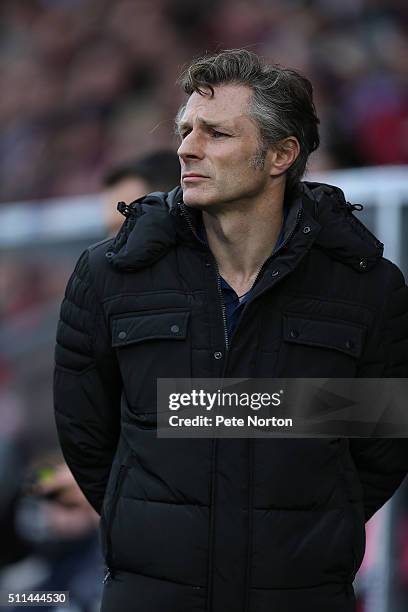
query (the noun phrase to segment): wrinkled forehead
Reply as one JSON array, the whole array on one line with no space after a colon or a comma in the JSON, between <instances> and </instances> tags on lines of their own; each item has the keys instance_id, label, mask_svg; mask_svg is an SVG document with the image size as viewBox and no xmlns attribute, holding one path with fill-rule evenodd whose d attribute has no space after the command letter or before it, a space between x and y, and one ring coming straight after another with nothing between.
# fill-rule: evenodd
<instances>
[{"instance_id":1,"label":"wrinkled forehead","mask_svg":"<svg viewBox=\"0 0 408 612\"><path fill-rule=\"evenodd\" d=\"M212 124L227 123L231 125L249 116L249 108L252 95L251 89L245 86L239 85L223 85L214 88L214 94L212 97L210 90L204 90L203 94L196 92L192 93L186 103L181 106L176 117L176 126L179 128L185 125L190 125L196 121L201 121L205 123Z\"/></svg>"}]
</instances>

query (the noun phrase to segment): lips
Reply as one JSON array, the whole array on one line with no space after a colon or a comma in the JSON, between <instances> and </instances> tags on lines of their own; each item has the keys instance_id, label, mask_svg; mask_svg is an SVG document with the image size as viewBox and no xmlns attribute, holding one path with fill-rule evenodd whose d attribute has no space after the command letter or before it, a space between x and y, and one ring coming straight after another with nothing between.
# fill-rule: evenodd
<instances>
[{"instance_id":1,"label":"lips","mask_svg":"<svg viewBox=\"0 0 408 612\"><path fill-rule=\"evenodd\" d=\"M205 176L197 173L186 173L182 175L182 180L190 180L207 178L209 178Z\"/></svg>"}]
</instances>

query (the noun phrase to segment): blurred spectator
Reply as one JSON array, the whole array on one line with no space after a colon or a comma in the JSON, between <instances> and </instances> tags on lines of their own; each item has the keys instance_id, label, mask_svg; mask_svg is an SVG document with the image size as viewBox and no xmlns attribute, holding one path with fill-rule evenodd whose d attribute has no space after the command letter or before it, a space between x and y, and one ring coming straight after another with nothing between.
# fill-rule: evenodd
<instances>
[{"instance_id":1,"label":"blurred spectator","mask_svg":"<svg viewBox=\"0 0 408 612\"><path fill-rule=\"evenodd\" d=\"M15 362L0 361L0 459L0 481L2 493L0 497L0 533L3 545L0 557L0 589L69 590L75 610L83 612L97 611L103 576L103 565L97 528L99 519L83 496L66 465L44 459L44 449L50 448L47 433L51 426L51 415L45 410L38 411L28 430L26 426L29 414L39 403L33 392L29 396L29 405L23 406L12 387L19 352L6 355ZM47 251L30 255L11 253L2 259L0 270L0 315L9 325L1 328L5 342L13 336L13 325L18 331L19 343L24 337L27 345L19 368L27 367L32 372L34 366L40 364L40 370L45 371L36 349L33 363L27 348L30 343L40 342L49 354L48 340L37 327L44 316L49 319L55 298L59 301L65 282L64 257L57 262ZM172 189L179 181L180 168L177 154L168 149L147 155L128 164L114 168L106 175L107 204L119 223L124 219L116 210L117 200L131 201L149 191ZM20 487L27 471L27 464L33 457L42 469L31 469L42 477L29 492ZM68 157L75 163L75 140L81 135L77 124L76 128L63 143ZM38 374L32 374L37 388L41 386ZM49 343L53 341L56 326L53 322ZM48 404L50 398L42 392L43 403ZM87 132L83 146L89 145L86 141L92 134Z\"/></svg>"},{"instance_id":2,"label":"blurred spectator","mask_svg":"<svg viewBox=\"0 0 408 612\"><path fill-rule=\"evenodd\" d=\"M99 526L99 517L89 504L76 483L67 465L63 463L56 466L54 470L45 473L42 478L35 486L34 493L48 501L45 507L49 528L52 533L63 539L78 538Z\"/></svg>"},{"instance_id":3,"label":"blurred spectator","mask_svg":"<svg viewBox=\"0 0 408 612\"><path fill-rule=\"evenodd\" d=\"M44 456L42 463L37 460L37 468L32 467L25 487L20 488L19 498L14 504L9 527L14 537L13 547L9 548L8 566L0 574L0 586L1 590L20 591L26 590L47 591L68 591L70 595L70 608L80 612L97 612L100 602L103 574L103 562L100 550L98 529L99 517L88 503L73 478L67 466L63 463L56 464ZM10 536L1 540L10 545ZM53 609L46 606L41 606L43 610ZM19 547L16 555L16 542Z\"/></svg>"},{"instance_id":4,"label":"blurred spectator","mask_svg":"<svg viewBox=\"0 0 408 612\"><path fill-rule=\"evenodd\" d=\"M27 456L25 445L27 431L24 416L22 402L11 386L12 374L12 368L7 362L0 358L0 504L0 539L2 544L0 550L0 570L9 563L14 563L28 554L30 547L20 536L17 532L15 522L15 515L20 493L21 480L23 479L26 467Z\"/></svg>"},{"instance_id":5,"label":"blurred spectator","mask_svg":"<svg viewBox=\"0 0 408 612\"><path fill-rule=\"evenodd\" d=\"M169 150L160 150L142 157L134 161L112 168L107 174L104 181L106 187L104 195L104 212L106 223L110 233L116 233L124 220L123 216L117 211L116 206L118 202L123 201L127 204L152 191L169 191L180 183L180 166L177 154Z\"/></svg>"},{"instance_id":6,"label":"blurred spectator","mask_svg":"<svg viewBox=\"0 0 408 612\"><path fill-rule=\"evenodd\" d=\"M312 80L323 128L322 145L311 161L311 170L360 165L408 163L408 11L403 0L277 0L272 3L261 0L200 0L194 3L183 0L84 0L25 0L21 2L3 0L1 7L0 75L3 81L0 101L0 201L7 201L97 192L106 166L121 164L132 155L140 155L154 147L173 147L173 118L181 100L174 83L186 60L206 49L210 52L221 48L247 46L264 55L267 59L300 69Z\"/></svg>"}]
</instances>

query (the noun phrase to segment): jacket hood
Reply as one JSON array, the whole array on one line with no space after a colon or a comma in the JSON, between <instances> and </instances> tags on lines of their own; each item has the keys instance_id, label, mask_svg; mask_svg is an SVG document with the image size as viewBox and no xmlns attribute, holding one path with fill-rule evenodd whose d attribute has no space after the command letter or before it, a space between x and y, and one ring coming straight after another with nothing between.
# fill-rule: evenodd
<instances>
[{"instance_id":1,"label":"jacket hood","mask_svg":"<svg viewBox=\"0 0 408 612\"><path fill-rule=\"evenodd\" d=\"M354 205L347 202L341 188L321 183L302 182L303 195L303 202L311 215L319 223L321 229L314 244L326 251L328 255L361 272L369 271L382 258L384 246L365 226L361 221L354 216L353 211L363 209L363 205Z\"/></svg>"},{"instance_id":2,"label":"jacket hood","mask_svg":"<svg viewBox=\"0 0 408 612\"><path fill-rule=\"evenodd\" d=\"M205 245L198 237L196 232L201 212L190 208L183 203L181 187L177 187L168 193L154 192L135 201L128 206L123 203L118 204L118 208L126 218L118 234L109 245L106 257L115 267L125 270L136 270L152 264L181 242L189 244L192 248L205 249ZM290 227L299 214L319 227L314 244L325 251L330 256L361 272L369 271L383 255L383 245L353 214L353 210L361 210L362 206L349 204L345 199L343 192L337 187L321 183L302 182L299 196L287 204L290 208L287 217L285 234L291 233L295 228ZM296 231L291 239L296 240Z\"/></svg>"}]
</instances>

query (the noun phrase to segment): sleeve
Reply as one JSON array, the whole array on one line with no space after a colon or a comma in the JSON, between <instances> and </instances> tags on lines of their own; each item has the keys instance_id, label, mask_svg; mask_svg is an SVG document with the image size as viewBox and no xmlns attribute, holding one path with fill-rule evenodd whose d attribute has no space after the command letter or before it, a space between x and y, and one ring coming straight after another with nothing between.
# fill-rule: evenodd
<instances>
[{"instance_id":1,"label":"sleeve","mask_svg":"<svg viewBox=\"0 0 408 612\"><path fill-rule=\"evenodd\" d=\"M358 377L399 378L408 378L408 291L401 273L396 266L392 265L391 281L380 322L370 338L358 372ZM350 450L358 472L363 490L366 521L391 497L403 480L408 470L408 439L403 438L393 439L365 439L355 438L350 440Z\"/></svg>"},{"instance_id":2,"label":"sleeve","mask_svg":"<svg viewBox=\"0 0 408 612\"><path fill-rule=\"evenodd\" d=\"M80 258L68 283L61 309L57 332L54 379L54 404L57 429L63 455L79 486L94 509L100 513L108 479L119 436L121 380L115 354L111 347L110 335L102 308L91 282L89 267L89 252L85 251Z\"/></svg>"}]
</instances>

